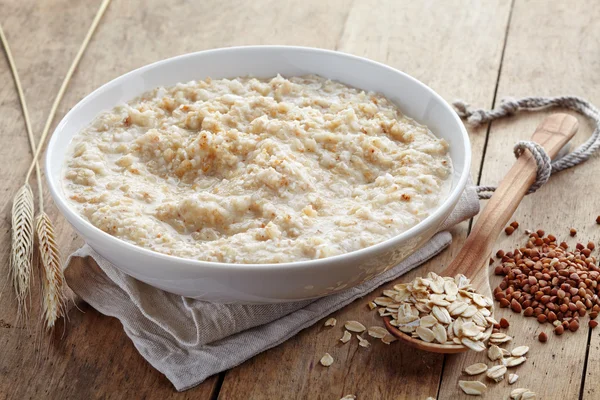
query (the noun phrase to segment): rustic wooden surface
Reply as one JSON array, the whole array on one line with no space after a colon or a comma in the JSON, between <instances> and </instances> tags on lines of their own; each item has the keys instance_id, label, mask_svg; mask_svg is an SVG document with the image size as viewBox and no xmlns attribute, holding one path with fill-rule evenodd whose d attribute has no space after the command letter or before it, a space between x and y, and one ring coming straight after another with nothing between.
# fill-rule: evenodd
<instances>
[{"instance_id":1,"label":"rustic wooden surface","mask_svg":"<svg viewBox=\"0 0 600 400\"><path fill-rule=\"evenodd\" d=\"M498 99L508 96L515 97L534 95L577 94L596 103L600 102L598 77L592 77L588 68L599 64L598 41L590 48L587 39L600 32L598 27L592 27L592 19L600 16L600 10L589 2L517 2L513 6L502 66L499 72ZM589 341L586 317L582 321L582 328L574 334L554 335L549 324L540 325L532 318L523 318L507 309L496 308L497 316L507 318L511 325L507 333L515 336L515 346L525 344L531 347L527 362L518 368L519 381L512 386L505 382L490 386L489 399L504 398L513 386L532 388L543 399L596 399L600 390L598 366L588 360L598 356L598 350L586 351ZM551 178L550 184L524 199L514 217L522 226L512 236L500 235L497 248L507 249L527 243L524 229L543 229L572 245L578 240L599 242L600 228L594 221L600 211L597 202L583 200L589 196L596 197L600 192L600 185L589 180L600 166L600 159L595 157L578 168L565 171ZM526 137L547 113L536 113L513 119L492 123L480 181L495 185L512 163L511 150L515 142ZM458 357L448 358L439 398L444 399L456 393L456 383L463 368L482 357L467 353ZM572 143L578 144L589 137L591 129L580 116L580 128ZM549 339L545 345L536 340L541 331L548 333ZM583 379L585 367L596 370L594 375ZM572 226L578 230L577 238L570 238L568 231ZM491 275L492 288L502 279ZM598 329L591 333L598 343ZM580 190L586 193L583 197L576 195Z\"/></svg>"},{"instance_id":2,"label":"rustic wooden surface","mask_svg":"<svg viewBox=\"0 0 600 400\"><path fill-rule=\"evenodd\" d=\"M504 96L578 94L600 105L600 26L600 8L594 0L561 2L515 0L422 2L394 1L267 1L138 1L113 0L79 67L59 109L57 120L83 96L114 77L150 62L186 52L226 46L252 44L290 44L330 48L375 59L402 70L430 85L449 101L460 97L478 106L490 107ZM425 353L395 343L390 346L375 342L369 350L352 345L338 346L341 328L325 329L318 323L285 343L186 392L177 394L166 379L139 356L115 319L103 316L83 304L70 312L66 331L58 330L51 341L36 334L36 321L27 326L15 323L15 304L5 277L0 284L0 399L184 398L255 399L338 399L350 393L361 399L452 399L461 397L457 384L464 366L483 357L473 354L445 356ZM0 19L11 44L30 108L34 130L39 134L60 83L100 3L96 1L36 0L0 0ZM550 333L550 328L502 309L497 314L509 318L517 343L531 345L530 360L518 369L520 387L529 387L544 398L595 399L600 395L600 330L590 332L582 327L575 335L551 336L545 345L533 339L542 330ZM600 230L593 221L600 212L596 199L600 192L594 173L600 166L597 156L584 165L553 177L550 184L525 199L515 215L523 227L540 228L564 238L571 226L577 227L580 240L600 240ZM7 277L10 242L10 212L12 196L21 183L30 158L19 103L5 58L0 56L0 178L3 183L0 193L3 220L0 231L0 276ZM528 137L544 114L536 113L470 130L473 147L473 179L492 184L499 180L512 163L511 149L516 140ZM407 280L431 270L441 271L458 251L468 231L467 222L453 229L454 243L437 258L405 276ZM355 318L369 326L382 322L364 306L376 293L333 314L340 322ZM65 253L82 243L51 204L49 208ZM511 388L506 382L491 384L487 399L506 398ZM497 248L511 247L523 240L522 230L510 237L501 234ZM322 354L328 350L337 361L326 370L317 364ZM580 143L591 131L581 117L581 128L575 140ZM38 293L34 289L32 314L36 316Z\"/></svg>"}]
</instances>

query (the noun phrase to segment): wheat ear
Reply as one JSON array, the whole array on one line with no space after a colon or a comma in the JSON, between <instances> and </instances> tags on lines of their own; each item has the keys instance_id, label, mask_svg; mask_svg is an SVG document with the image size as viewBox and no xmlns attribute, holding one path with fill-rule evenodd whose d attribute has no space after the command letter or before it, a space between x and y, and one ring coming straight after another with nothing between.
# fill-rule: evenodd
<instances>
[{"instance_id":1,"label":"wheat ear","mask_svg":"<svg viewBox=\"0 0 600 400\"><path fill-rule=\"evenodd\" d=\"M65 313L66 296L63 269L52 222L48 215L44 212L43 199L40 195L39 212L36 218L36 228L39 256L42 268L43 297L42 299L43 317L47 330L52 329L58 319L62 317ZM65 76L47 119L36 151L26 177L26 181L28 181L42 149L58 107L74 72L105 11L111 0L104 0L101 4L91 25L80 47Z\"/></svg>"},{"instance_id":2,"label":"wheat ear","mask_svg":"<svg viewBox=\"0 0 600 400\"><path fill-rule=\"evenodd\" d=\"M27 310L25 300L29 292L31 272L33 241L33 195L29 186L26 182L16 194L13 201L12 220L13 235L11 257L11 268L19 310L17 317L20 317L21 312L26 313ZM32 154L36 151L27 105L20 80L11 50L1 25L0 26L0 37L10 67L21 104ZM38 189L39 201L43 202L41 176L38 162L35 166ZM28 252L24 253L22 247L25 242L30 248ZM21 220L21 228L17 225Z\"/></svg>"},{"instance_id":3,"label":"wheat ear","mask_svg":"<svg viewBox=\"0 0 600 400\"><path fill-rule=\"evenodd\" d=\"M51 329L59 318L64 315L66 300L66 295L64 289L64 278L60 255L55 236L53 225L50 219L46 213L41 211L36 218L35 223L35 229L37 238L41 264L43 268L43 299L42 303L43 309L43 316L47 329Z\"/></svg>"},{"instance_id":4,"label":"wheat ear","mask_svg":"<svg viewBox=\"0 0 600 400\"><path fill-rule=\"evenodd\" d=\"M27 183L19 189L13 200L12 215L12 236L11 266L10 270L18 304L18 316L27 315L27 305L26 301L30 290L31 269L33 249L33 223L34 207L33 194L29 185Z\"/></svg>"},{"instance_id":5,"label":"wheat ear","mask_svg":"<svg viewBox=\"0 0 600 400\"><path fill-rule=\"evenodd\" d=\"M59 251L56 242L52 222L44 210L42 185L38 161L37 161L43 147L58 106L66 90L68 83L111 0L103 0L87 33L63 81L47 119L37 149L34 141L27 107L21 84L8 42L0 24L0 36L17 88L26 124L29 141L34 155L25 179L25 184L16 194L13 202L12 219L12 237L11 270L19 307L18 316L27 312L25 301L30 290L30 286L33 240L33 212L34 208L32 191L28 183L32 172L35 168L38 183L39 205L39 213L36 219L36 230L38 238L40 258L44 275L43 284L44 296L43 300L44 318L47 328L51 328L55 322L64 312L65 295L64 288L64 280Z\"/></svg>"}]
</instances>

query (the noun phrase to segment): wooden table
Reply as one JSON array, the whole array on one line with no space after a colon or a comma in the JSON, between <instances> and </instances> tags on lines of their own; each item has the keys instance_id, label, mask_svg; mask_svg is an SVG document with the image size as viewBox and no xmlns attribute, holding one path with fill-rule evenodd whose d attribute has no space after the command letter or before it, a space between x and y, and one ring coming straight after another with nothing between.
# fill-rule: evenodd
<instances>
[{"instance_id":1,"label":"wooden table","mask_svg":"<svg viewBox=\"0 0 600 400\"><path fill-rule=\"evenodd\" d=\"M492 107L504 96L577 94L600 105L600 6L595 0L560 2L516 0L392 1L307 0L293 4L282 0L226 1L113 0L80 65L58 110L57 121L82 97L109 80L142 65L179 54L218 47L254 44L281 44L323 47L363 56L391 65L420 79L450 101L460 97L480 107ZM12 196L21 183L30 158L19 101L4 56L0 58L0 174L3 223L0 232L1 271L3 294L0 298L0 398L23 399L166 398L272 399L338 399L349 393L361 399L424 399L430 395L439 399L462 398L457 385L463 367L484 357L473 353L448 357L420 352L396 343L363 349L355 345L336 345L340 329L324 329L320 322L287 342L184 393L176 393L168 381L141 358L123 332L118 321L101 315L86 305L71 310L66 330L56 332L51 343L34 329L15 324L15 303L7 280L10 243L10 213ZM0 17L14 53L32 115L34 129L38 136L62 79L98 7L99 1L47 0L0 0ZM531 347L528 361L517 372L521 378L515 386L531 388L543 399L595 399L600 398L600 329L554 337L551 327L498 308L498 314L510 320L509 332ZM514 218L525 228L541 228L567 239L570 226L578 229L578 239L599 242L600 228L594 221L600 210L597 199L600 189L595 173L600 167L600 160L596 156L586 164L553 177L548 185L524 200ZM512 147L517 140L528 137L545 113L531 113L470 131L473 148L472 176L475 181L494 185L513 162ZM441 255L404 278L410 279L431 270L438 271L453 258L468 232L469 223L453 228L454 244ZM371 326L382 322L364 306L377 292L333 314L341 322L355 318ZM53 206L49 206L64 252L72 250L83 243ZM511 388L506 382L491 384L487 399L506 398ZM507 248L524 241L522 232L498 239L498 248ZM332 353L337 361L327 370L317 363L326 350ZM590 126L580 116L581 128L575 140L579 143L590 134ZM541 330L549 333L550 340L544 345L534 339ZM37 305L39 279L32 298Z\"/></svg>"}]
</instances>

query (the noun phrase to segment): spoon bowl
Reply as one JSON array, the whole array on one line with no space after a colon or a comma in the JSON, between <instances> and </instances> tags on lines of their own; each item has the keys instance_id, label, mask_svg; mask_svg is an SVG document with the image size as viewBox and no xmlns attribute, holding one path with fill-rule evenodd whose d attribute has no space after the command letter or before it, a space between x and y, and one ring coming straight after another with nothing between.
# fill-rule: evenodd
<instances>
[{"instance_id":1,"label":"spoon bowl","mask_svg":"<svg viewBox=\"0 0 600 400\"><path fill-rule=\"evenodd\" d=\"M413 347L430 352L446 354L453 354L465 352L470 349L465 346L457 344L449 345L434 343L429 343L413 337L406 334L390 324L391 320L390 317L384 317L384 324L389 332L403 342L408 344ZM491 335L493 327L491 326L484 332L487 336Z\"/></svg>"}]
</instances>

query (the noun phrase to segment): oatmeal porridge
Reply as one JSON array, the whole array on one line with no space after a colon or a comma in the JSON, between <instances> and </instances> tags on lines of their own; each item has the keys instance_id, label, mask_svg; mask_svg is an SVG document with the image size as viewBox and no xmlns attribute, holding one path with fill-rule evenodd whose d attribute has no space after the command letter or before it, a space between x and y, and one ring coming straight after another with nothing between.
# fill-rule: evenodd
<instances>
[{"instance_id":1,"label":"oatmeal porridge","mask_svg":"<svg viewBox=\"0 0 600 400\"><path fill-rule=\"evenodd\" d=\"M73 207L96 227L125 241L162 253L200 260L236 263L278 263L323 258L353 251L384 241L416 225L436 208L448 193L451 169L447 143L433 135L428 128L404 116L394 104L379 94L365 92L316 76L286 78L278 76L271 79L243 78L195 81L156 89L100 115L72 140L64 170L64 190Z\"/></svg>"}]
</instances>

